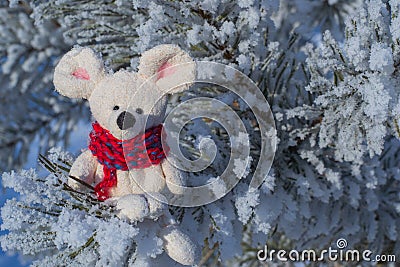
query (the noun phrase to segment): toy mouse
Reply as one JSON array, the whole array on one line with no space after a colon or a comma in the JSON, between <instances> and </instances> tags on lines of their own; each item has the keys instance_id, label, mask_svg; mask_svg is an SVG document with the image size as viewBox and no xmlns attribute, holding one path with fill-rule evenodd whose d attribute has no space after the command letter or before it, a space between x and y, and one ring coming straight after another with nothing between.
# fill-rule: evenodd
<instances>
[{"instance_id":1,"label":"toy mouse","mask_svg":"<svg viewBox=\"0 0 400 267\"><path fill-rule=\"evenodd\" d=\"M94 186L97 197L101 201L111 198L116 201L116 206L119 211L119 216L134 221L142 221L147 218L154 219L162 218L162 227L159 236L164 240L164 249L171 258L184 265L192 265L196 263L198 250L191 238L180 230L165 205L153 197L163 198L161 193L180 194L180 185L185 185L185 178L182 172L177 169L166 159L167 150L161 145L162 123L165 116L168 95L187 90L195 78L195 63L188 54L175 45L160 45L142 54L137 72L123 70L113 73L107 72L100 57L88 48L75 48L63 56L55 69L54 84L58 93L71 98L82 98L88 100L94 121L90 139L89 149L83 152L76 160L70 170L70 175L78 178ZM68 184L78 189L81 185L72 179Z\"/></svg>"}]
</instances>

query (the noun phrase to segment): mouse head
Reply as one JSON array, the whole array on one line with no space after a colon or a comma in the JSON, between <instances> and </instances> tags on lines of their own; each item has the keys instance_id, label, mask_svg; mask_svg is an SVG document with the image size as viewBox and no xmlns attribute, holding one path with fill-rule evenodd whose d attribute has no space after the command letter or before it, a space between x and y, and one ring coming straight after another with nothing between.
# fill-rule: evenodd
<instances>
[{"instance_id":1,"label":"mouse head","mask_svg":"<svg viewBox=\"0 0 400 267\"><path fill-rule=\"evenodd\" d=\"M195 78L195 63L188 54L175 45L161 45L142 53L137 73L124 70L113 73L106 72L103 62L90 48L74 48L63 57L55 68L54 79L55 88L60 94L72 98L83 98L88 100L94 119L99 122L102 127L108 130L118 139L128 139L140 133L145 129L162 123L165 115L168 94L173 94L187 90Z\"/></svg>"}]
</instances>

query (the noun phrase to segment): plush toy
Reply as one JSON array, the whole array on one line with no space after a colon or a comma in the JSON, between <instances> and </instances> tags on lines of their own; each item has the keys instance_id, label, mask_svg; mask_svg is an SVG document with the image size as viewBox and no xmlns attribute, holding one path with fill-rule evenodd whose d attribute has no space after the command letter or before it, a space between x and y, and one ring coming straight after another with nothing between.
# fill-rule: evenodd
<instances>
[{"instance_id":1,"label":"plush toy","mask_svg":"<svg viewBox=\"0 0 400 267\"><path fill-rule=\"evenodd\" d=\"M95 191L99 200L116 199L116 206L119 211L119 216L134 221L143 221L143 219L159 219L162 226L159 236L163 239L165 252L174 260L185 265L194 265L197 260L197 248L190 238L179 229L165 205L154 198L163 199L162 193L181 194L179 185L185 185L185 176L165 158L168 151L161 145L162 124L166 111L167 95L187 90L195 76L195 64L189 55L175 45L160 45L144 53L140 59L139 69L138 73L122 70L115 73L107 72L101 59L90 48L74 48L63 57L55 68L54 81L56 90L65 96L72 98L83 98L88 100L95 121L90 136L89 148L78 157L71 168L70 175L95 186ZM75 188L79 188L80 184L70 179L69 184Z\"/></svg>"}]
</instances>

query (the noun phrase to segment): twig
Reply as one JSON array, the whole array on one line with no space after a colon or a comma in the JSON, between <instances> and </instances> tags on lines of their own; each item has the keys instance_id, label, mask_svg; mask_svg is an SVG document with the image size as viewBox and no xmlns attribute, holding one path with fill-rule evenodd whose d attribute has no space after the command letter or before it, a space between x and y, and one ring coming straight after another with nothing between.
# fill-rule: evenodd
<instances>
[{"instance_id":1,"label":"twig","mask_svg":"<svg viewBox=\"0 0 400 267\"><path fill-rule=\"evenodd\" d=\"M217 243L219 242L215 243L213 247L208 251L200 261L198 265L198 267L200 267L204 265L214 253L217 248L219 247L219 243Z\"/></svg>"}]
</instances>

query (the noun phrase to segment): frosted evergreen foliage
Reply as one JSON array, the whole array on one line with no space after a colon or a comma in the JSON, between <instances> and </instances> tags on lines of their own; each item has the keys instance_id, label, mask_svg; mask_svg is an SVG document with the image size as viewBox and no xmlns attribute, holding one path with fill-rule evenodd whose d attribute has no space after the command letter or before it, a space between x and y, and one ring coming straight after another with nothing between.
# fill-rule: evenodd
<instances>
[{"instance_id":1,"label":"frosted evergreen foliage","mask_svg":"<svg viewBox=\"0 0 400 267\"><path fill-rule=\"evenodd\" d=\"M192 55L205 60L210 59L222 62L238 64L240 68L248 73L252 69L257 69L264 60L267 53L266 45L268 28L274 26L270 18L273 12L278 9L278 0L261 1L257 0L233 2L229 1L153 1L117 1L110 3L106 1L85 1L85 3L79 3L79 9L75 8L79 1L53 1L33 1L34 16L37 23L41 23L44 19L57 18L65 29L64 36L73 40L79 45L91 45L108 59L112 66L127 65L133 58L132 67L136 67L137 63L134 56L156 45L164 43L174 43L184 47L190 47Z\"/></svg>"},{"instance_id":2,"label":"frosted evergreen foliage","mask_svg":"<svg viewBox=\"0 0 400 267\"><path fill-rule=\"evenodd\" d=\"M320 36L318 33L330 30L333 36L338 39L342 40L344 36L343 28L345 27L346 18L355 16L358 8L363 4L364 0L354 0L350 1L346 0L301 0L291 1L281 0L279 10L273 17L278 29L279 35L284 39L292 30L301 36L303 42L319 42Z\"/></svg>"},{"instance_id":3,"label":"frosted evergreen foliage","mask_svg":"<svg viewBox=\"0 0 400 267\"><path fill-rule=\"evenodd\" d=\"M399 92L398 88L399 80L398 68L400 63L399 52L399 38L393 30L398 14L398 4L393 2L389 7L379 1L371 1L366 7L359 10L359 15L353 19L348 20L346 30L346 37L343 48L333 39L329 31L325 32L322 45L314 50L308 45L307 49L309 56L306 62L311 74L310 83L305 89L316 96L312 106L295 108L290 114L294 116L299 115L315 120L318 127L317 145L321 148L334 148L334 158L338 161L349 161L361 164L365 155L373 156L378 155L382 152L386 135L399 135L398 120Z\"/></svg>"},{"instance_id":4,"label":"frosted evergreen foliage","mask_svg":"<svg viewBox=\"0 0 400 267\"><path fill-rule=\"evenodd\" d=\"M181 101L200 96L212 96L233 107L245 124L251 144L251 166L235 166L247 169L248 176L241 179L236 187L223 198L208 205L195 208L170 207L170 211L180 225L203 249L201 264L208 266L257 266L256 251L266 244L272 249L326 249L334 246L337 239L346 238L349 248L368 249L376 253L393 253L400 257L400 170L399 118L400 114L399 92L400 30L399 1L317 1L282 1L280 9L278 0L200 1L31 1L33 28L45 27L50 20L63 43L88 45L100 52L114 70L124 67L136 68L138 54L157 44L176 43L200 60L211 60L229 64L248 74L259 86L272 107L278 132L278 146L272 169L259 189L250 191L248 186L259 157L260 135L251 110L244 102L225 90L209 86L194 86L190 92L171 101L172 107ZM8 200L2 211L3 229L9 232L1 241L3 250L29 255L36 266L78 265L99 266L174 266L174 262L163 252L162 240L157 237L158 224L149 220L137 224L119 220L110 203L98 203L90 193L76 192L65 186L66 173L74 158L59 149L52 149L47 159L40 159L50 172L48 176L38 174L33 170L7 173L3 175L3 185L15 189L22 197ZM184 155L199 156L198 144L205 138L214 139L219 151L213 164L203 172L191 174L190 185L199 185L217 180L229 159L229 137L218 123L197 119L182 130ZM288 34L297 23L304 25L295 35ZM224 190L225 184L221 182L214 188L215 194ZM55 52L42 60L50 60L60 54ZM46 91L37 90L43 95L52 96ZM185 119L183 115L177 114L176 120ZM23 85L12 87L22 91ZM65 113L68 107L58 106ZM251 104L258 102L249 96ZM307 39L315 44L305 44Z\"/></svg>"},{"instance_id":5,"label":"frosted evergreen foliage","mask_svg":"<svg viewBox=\"0 0 400 267\"><path fill-rule=\"evenodd\" d=\"M71 162L61 160L66 154L60 151L53 151L49 157L58 159L54 162L44 157L40 157L40 161L50 172L49 176L41 176L33 169L16 172L4 173L2 177L2 182L5 187L11 188L22 197L7 200L1 211L3 223L2 230L8 230L8 234L1 237L2 250L19 251L33 260L32 266L128 266L132 266L137 258L142 257L147 260L154 258L162 252L162 241L156 236L156 232L160 230L158 224L152 221L134 225L119 219L113 205L105 204L96 200L91 193L84 193L76 191L67 185L66 181L68 172ZM173 261L164 259L166 263Z\"/></svg>"},{"instance_id":6,"label":"frosted evergreen foliage","mask_svg":"<svg viewBox=\"0 0 400 267\"><path fill-rule=\"evenodd\" d=\"M55 145L57 141L67 141L72 127L80 117L81 105L67 101L53 91L52 77L57 58L65 52L68 46L65 42L59 27L55 21L45 21L39 25L34 25L34 21L30 17L31 9L25 4L11 8L0 6L0 111L0 156L0 169L8 169L23 164L29 152L29 144L35 141L39 142L43 152Z\"/></svg>"}]
</instances>

